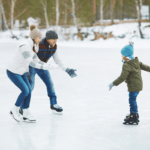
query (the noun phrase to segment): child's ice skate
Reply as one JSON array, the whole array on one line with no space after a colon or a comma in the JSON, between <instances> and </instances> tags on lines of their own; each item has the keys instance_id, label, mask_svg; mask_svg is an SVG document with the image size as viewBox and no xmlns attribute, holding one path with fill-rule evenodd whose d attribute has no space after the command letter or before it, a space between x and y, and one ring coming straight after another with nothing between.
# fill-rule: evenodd
<instances>
[{"instance_id":1,"label":"child's ice skate","mask_svg":"<svg viewBox=\"0 0 150 150\"><path fill-rule=\"evenodd\" d=\"M125 121L128 117L129 119L130 114L129 114L127 115L126 116L124 120ZM137 113L138 122L140 122L139 118L139 114Z\"/></svg>"},{"instance_id":2,"label":"child's ice skate","mask_svg":"<svg viewBox=\"0 0 150 150\"><path fill-rule=\"evenodd\" d=\"M138 124L139 120L138 121L139 117L137 113L132 113L128 116L125 116L127 117L123 120L126 121L122 124L127 124L131 125L134 124Z\"/></svg>"}]
</instances>

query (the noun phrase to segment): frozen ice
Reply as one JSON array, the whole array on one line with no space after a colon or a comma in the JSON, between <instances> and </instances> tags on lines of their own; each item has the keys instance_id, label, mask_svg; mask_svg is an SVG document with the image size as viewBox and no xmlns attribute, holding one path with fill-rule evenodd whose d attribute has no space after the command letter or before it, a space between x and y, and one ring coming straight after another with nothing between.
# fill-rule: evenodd
<instances>
[{"instance_id":1,"label":"frozen ice","mask_svg":"<svg viewBox=\"0 0 150 150\"><path fill-rule=\"evenodd\" d=\"M129 113L128 94L126 84L123 83L117 87L113 87L111 91L108 90L108 85L120 75L122 66L120 50L123 47L111 48L114 45L106 45L110 48L100 48L93 45L96 43L89 42L89 44L78 42L64 45L60 43L59 50L59 55L67 67L77 69L78 76L72 79L69 75L61 70L52 70L50 71L55 87L56 93L58 97L58 103L64 110L63 115L58 115L51 113L50 106L45 85L37 75L35 88L32 94L32 98L30 107L32 115L37 119L37 123L26 123L24 122L18 123L8 114L20 92L18 88L9 80L6 74L6 64L12 56L17 43L9 43L0 44L0 118L0 150L149 150L150 148L150 78L150 74L147 72L142 72L144 88L140 93L137 99L140 117L140 121L139 125L122 125L125 115ZM150 65L150 49L146 48L138 48L135 44L135 56L138 56L143 63ZM49 63L54 63L52 59Z\"/></svg>"}]
</instances>

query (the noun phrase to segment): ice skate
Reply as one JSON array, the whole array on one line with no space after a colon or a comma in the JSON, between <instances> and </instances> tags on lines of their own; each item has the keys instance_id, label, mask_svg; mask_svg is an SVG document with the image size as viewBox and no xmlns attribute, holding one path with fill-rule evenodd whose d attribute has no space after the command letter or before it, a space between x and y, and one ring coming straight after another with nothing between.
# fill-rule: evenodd
<instances>
[{"instance_id":1,"label":"ice skate","mask_svg":"<svg viewBox=\"0 0 150 150\"><path fill-rule=\"evenodd\" d=\"M139 123L138 118L138 114L136 113L132 113L128 116L125 116L128 118L124 119L124 123L122 124L127 124L131 125L136 124L138 125L138 121Z\"/></svg>"},{"instance_id":2,"label":"ice skate","mask_svg":"<svg viewBox=\"0 0 150 150\"><path fill-rule=\"evenodd\" d=\"M55 104L56 105L51 105L50 108L51 108L53 113L61 115L63 111L63 110L59 105Z\"/></svg>"},{"instance_id":3,"label":"ice skate","mask_svg":"<svg viewBox=\"0 0 150 150\"><path fill-rule=\"evenodd\" d=\"M29 110L29 108L27 109L23 109L23 121L28 122L34 122L32 123L36 122L36 120L31 114Z\"/></svg>"},{"instance_id":4,"label":"ice skate","mask_svg":"<svg viewBox=\"0 0 150 150\"><path fill-rule=\"evenodd\" d=\"M15 106L11 109L10 114L13 118L15 121L20 122L21 120L19 112L19 107Z\"/></svg>"},{"instance_id":5,"label":"ice skate","mask_svg":"<svg viewBox=\"0 0 150 150\"><path fill-rule=\"evenodd\" d=\"M129 114L127 115L126 116L124 120L125 121L128 117L129 119L130 114ZM140 122L139 118L139 114L137 113L138 122Z\"/></svg>"}]
</instances>

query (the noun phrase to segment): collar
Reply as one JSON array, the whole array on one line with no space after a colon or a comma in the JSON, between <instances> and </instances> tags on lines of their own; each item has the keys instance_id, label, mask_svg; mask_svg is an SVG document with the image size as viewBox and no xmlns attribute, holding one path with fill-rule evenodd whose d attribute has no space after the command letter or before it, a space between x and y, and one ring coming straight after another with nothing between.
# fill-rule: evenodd
<instances>
[{"instance_id":1,"label":"collar","mask_svg":"<svg viewBox=\"0 0 150 150\"><path fill-rule=\"evenodd\" d=\"M30 46L33 47L34 43L32 39L29 37L27 40Z\"/></svg>"},{"instance_id":2,"label":"collar","mask_svg":"<svg viewBox=\"0 0 150 150\"><path fill-rule=\"evenodd\" d=\"M46 49L50 48L50 45L47 41L45 37L44 41L44 45L48 48Z\"/></svg>"}]
</instances>

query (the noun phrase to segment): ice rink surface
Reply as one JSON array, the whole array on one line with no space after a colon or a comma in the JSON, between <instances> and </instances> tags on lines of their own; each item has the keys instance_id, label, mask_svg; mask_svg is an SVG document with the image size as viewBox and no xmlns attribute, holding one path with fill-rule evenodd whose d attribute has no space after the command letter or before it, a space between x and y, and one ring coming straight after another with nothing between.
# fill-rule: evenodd
<instances>
[{"instance_id":1,"label":"ice rink surface","mask_svg":"<svg viewBox=\"0 0 150 150\"><path fill-rule=\"evenodd\" d=\"M26 122L18 123L13 120L9 113L10 110L14 104L20 92L18 88L9 80L6 74L6 64L12 56L15 48L17 44L7 44L0 44L0 123L0 150L150 150L150 73L142 71L144 87L143 91L139 95L137 99L139 111L140 119L139 125L123 125L123 120L129 112L128 95L126 84L123 83L117 87L114 87L110 92L108 89L108 85L120 75L122 66L120 49L109 49L87 48L62 47L58 45L59 55L67 67L77 69L78 76L72 79L69 75L61 70L50 70L51 75L55 86L55 90L58 98L58 103L64 110L63 115L58 115L51 113L50 106L45 85L37 75L35 88L32 94L32 99L30 107L32 115L37 119L37 123L24 123ZM150 65L150 49L135 49L135 56L138 56L143 63ZM54 63L51 59L50 63Z\"/></svg>"}]
</instances>

